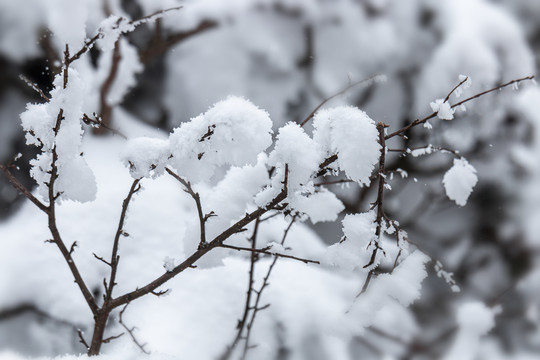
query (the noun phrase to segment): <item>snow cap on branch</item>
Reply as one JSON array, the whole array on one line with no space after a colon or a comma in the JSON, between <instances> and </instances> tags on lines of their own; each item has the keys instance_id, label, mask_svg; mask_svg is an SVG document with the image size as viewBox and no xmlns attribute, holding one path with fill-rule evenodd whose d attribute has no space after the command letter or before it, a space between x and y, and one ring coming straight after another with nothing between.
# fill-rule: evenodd
<instances>
[{"instance_id":1,"label":"snow cap on branch","mask_svg":"<svg viewBox=\"0 0 540 360\"><path fill-rule=\"evenodd\" d=\"M363 213L346 215L342 222L343 226L344 239L338 243L332 245L328 248L324 258L325 263L351 271L356 269L360 269L369 262L372 253L372 249L368 249L368 244L376 240L375 233L376 229L376 225L375 221L376 215L374 211Z\"/></svg>"},{"instance_id":2,"label":"snow cap on branch","mask_svg":"<svg viewBox=\"0 0 540 360\"><path fill-rule=\"evenodd\" d=\"M210 180L216 167L224 165L239 166L256 163L258 154L270 146L272 141L272 122L267 112L259 108L244 98L232 96L215 104L207 112L196 117L176 128L170 136L170 145L173 156L172 163L182 176L186 177L188 181L197 182Z\"/></svg>"},{"instance_id":3,"label":"snow cap on branch","mask_svg":"<svg viewBox=\"0 0 540 360\"><path fill-rule=\"evenodd\" d=\"M334 108L322 110L317 113L314 118L314 140L318 143L322 145L328 155L337 154L338 158L337 162L340 170L344 171L347 177L361 184L367 185L371 182L369 178L375 166L379 159L380 151L380 145L378 142L378 132L376 128L375 123L366 113L356 107L348 106L342 106Z\"/></svg>"},{"instance_id":4,"label":"snow cap on branch","mask_svg":"<svg viewBox=\"0 0 540 360\"><path fill-rule=\"evenodd\" d=\"M445 174L443 178L443 182L446 193L450 199L455 201L458 206L465 206L472 191L478 180L476 173L476 169L471 165L468 162L464 157L459 159L455 159L452 167Z\"/></svg>"},{"instance_id":5,"label":"snow cap on branch","mask_svg":"<svg viewBox=\"0 0 540 360\"><path fill-rule=\"evenodd\" d=\"M167 162L170 156L169 141L155 138L141 137L135 139L129 140L122 154L122 160L125 165L130 167L129 168L131 176L136 179L143 177L155 178L162 175L167 164Z\"/></svg>"}]
</instances>

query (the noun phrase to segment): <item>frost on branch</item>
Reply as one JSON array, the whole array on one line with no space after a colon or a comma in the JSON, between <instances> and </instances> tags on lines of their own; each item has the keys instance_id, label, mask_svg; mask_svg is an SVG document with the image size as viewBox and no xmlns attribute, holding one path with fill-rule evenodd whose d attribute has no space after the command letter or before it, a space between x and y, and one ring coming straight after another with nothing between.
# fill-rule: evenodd
<instances>
[{"instance_id":1,"label":"frost on branch","mask_svg":"<svg viewBox=\"0 0 540 360\"><path fill-rule=\"evenodd\" d=\"M340 170L344 171L348 178L352 179L360 184L369 185L370 181L369 178L376 163L378 162L380 153L380 146L378 142L378 133L374 121L364 112L356 107L346 106L333 108L319 111L314 118L314 140L318 143L322 145L327 155L337 154L338 158L337 162Z\"/></svg>"},{"instance_id":2,"label":"frost on branch","mask_svg":"<svg viewBox=\"0 0 540 360\"><path fill-rule=\"evenodd\" d=\"M458 206L466 206L467 200L478 180L476 173L476 169L468 163L467 159L461 158L459 159L455 159L452 167L446 173L443 178L443 182L447 196L451 199L455 201Z\"/></svg>"},{"instance_id":3,"label":"frost on branch","mask_svg":"<svg viewBox=\"0 0 540 360\"><path fill-rule=\"evenodd\" d=\"M46 184L50 179L50 172L54 151L57 156L56 165L58 169L55 191L60 194L60 199L69 199L82 202L94 200L97 189L94 175L81 154L81 147L83 130L80 121L82 117L82 108L84 103L85 85L76 70L70 69L68 73L69 81L65 89L63 87L63 75L57 75L54 81L54 88L51 92L51 101L44 104L31 104L27 106L27 110L21 114L22 125L26 133L27 144L41 146L42 152L32 162L31 176L37 181L39 194L45 198L48 196L48 188Z\"/></svg>"},{"instance_id":4,"label":"frost on branch","mask_svg":"<svg viewBox=\"0 0 540 360\"><path fill-rule=\"evenodd\" d=\"M205 113L196 117L176 128L170 136L170 144L173 157L172 164L188 181L197 182L209 180L217 167L222 165L243 166L247 164L254 164L257 160L257 155L271 145L272 123L268 114L247 100L239 97L230 97L225 100L218 102Z\"/></svg>"}]
</instances>

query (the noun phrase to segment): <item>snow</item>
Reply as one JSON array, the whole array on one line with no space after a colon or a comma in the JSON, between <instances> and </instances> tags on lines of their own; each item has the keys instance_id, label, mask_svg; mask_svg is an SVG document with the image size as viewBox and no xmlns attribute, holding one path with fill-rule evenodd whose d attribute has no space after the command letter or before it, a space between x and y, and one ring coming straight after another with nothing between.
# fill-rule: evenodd
<instances>
[{"instance_id":1,"label":"snow","mask_svg":"<svg viewBox=\"0 0 540 360\"><path fill-rule=\"evenodd\" d=\"M319 189L319 190L308 195L298 194L291 198L290 205L291 208L307 215L313 224L320 222L336 221L339 213L345 209L345 207L341 201L337 197L334 193L325 189Z\"/></svg>"},{"instance_id":2,"label":"snow","mask_svg":"<svg viewBox=\"0 0 540 360\"><path fill-rule=\"evenodd\" d=\"M137 84L136 75L142 72L143 66L140 62L137 48L128 42L125 38L121 38L119 44L120 59L116 75L108 92L106 98L107 104L112 106L120 104L122 100L131 88ZM94 79L96 86L101 87L108 77L111 69L113 59L113 51L110 49L102 54L99 59L97 72Z\"/></svg>"},{"instance_id":3,"label":"snow","mask_svg":"<svg viewBox=\"0 0 540 360\"><path fill-rule=\"evenodd\" d=\"M461 158L457 159L454 159L453 165L445 174L443 178L443 184L448 198L455 201L458 206L465 206L472 191L478 180L476 173L476 169L471 165L468 162L465 158Z\"/></svg>"},{"instance_id":4,"label":"snow","mask_svg":"<svg viewBox=\"0 0 540 360\"><path fill-rule=\"evenodd\" d=\"M375 277L371 280L370 285L365 293L358 297L350 309L350 313L361 322L362 326L369 326L373 324L379 312L381 313L389 306L399 305L403 307L410 305L414 300L418 299L421 295L420 291L422 282L427 275L425 268L425 264L429 261L429 257L419 251L415 251L405 258L394 270L391 274L383 274Z\"/></svg>"},{"instance_id":5,"label":"snow","mask_svg":"<svg viewBox=\"0 0 540 360\"><path fill-rule=\"evenodd\" d=\"M80 1L62 0L51 0L46 8L45 15L47 19L48 26L54 35L53 38L60 49L64 49L65 45L67 45L71 54L76 53L83 45L86 35L86 22L88 15L86 6L81 6Z\"/></svg>"},{"instance_id":6,"label":"snow","mask_svg":"<svg viewBox=\"0 0 540 360\"><path fill-rule=\"evenodd\" d=\"M255 163L259 154L271 145L272 123L266 111L260 109L244 98L231 96L224 100L217 103L206 112L177 127L170 136L171 151L173 155L172 164L178 171L180 175L192 182L208 181L214 173L216 167L224 165L241 166Z\"/></svg>"},{"instance_id":7,"label":"snow","mask_svg":"<svg viewBox=\"0 0 540 360\"><path fill-rule=\"evenodd\" d=\"M368 244L377 240L375 236L376 223L374 221L376 216L374 211L364 213L346 215L342 222L343 226L343 233L345 238L341 241L328 247L327 251L323 259L324 263L351 271L357 269L361 269L369 262L373 249L368 248Z\"/></svg>"},{"instance_id":8,"label":"snow","mask_svg":"<svg viewBox=\"0 0 540 360\"><path fill-rule=\"evenodd\" d=\"M163 262L163 266L167 272L169 272L173 271L176 265L175 264L175 259L170 257L165 257L164 261Z\"/></svg>"},{"instance_id":9,"label":"snow","mask_svg":"<svg viewBox=\"0 0 540 360\"><path fill-rule=\"evenodd\" d=\"M58 172L55 189L56 193L60 194L59 200L73 200L83 202L94 200L97 189L94 176L82 154L81 147L83 130L81 125L82 109L84 102L85 84L75 69L69 69L67 87L63 89L63 78L62 73L56 76L50 102L45 104L32 104L27 106L27 110L21 114L22 126L26 133L27 144L41 147L43 152L32 161L31 175L37 181L39 194L44 198L48 198L48 183L51 176L47 172L51 169L52 159L52 151L55 150L58 157L56 164ZM54 129L60 112L63 116L56 134Z\"/></svg>"},{"instance_id":10,"label":"snow","mask_svg":"<svg viewBox=\"0 0 540 360\"><path fill-rule=\"evenodd\" d=\"M495 310L487 307L486 305L480 302L470 302L460 306L457 313L458 332L450 349L445 355L444 360L452 360L456 359L471 360L477 358L478 351L480 344L481 338L489 332L495 325Z\"/></svg>"},{"instance_id":11,"label":"snow","mask_svg":"<svg viewBox=\"0 0 540 360\"><path fill-rule=\"evenodd\" d=\"M453 119L453 115L455 111L456 110L452 109L449 103L443 99L436 99L435 101L430 103L430 105L433 111L438 113L437 114L438 118L444 120L451 120Z\"/></svg>"},{"instance_id":12,"label":"snow","mask_svg":"<svg viewBox=\"0 0 540 360\"><path fill-rule=\"evenodd\" d=\"M269 203L282 189L285 176L285 168L288 164L288 195L293 205L295 197L302 196L302 192L306 191L308 194L313 192L312 176L318 172L320 163L324 160L321 146L312 139L305 132L298 124L290 122L279 129L274 148L269 156L268 165L275 167L271 185L267 187L257 195L256 202L258 206L263 206Z\"/></svg>"},{"instance_id":13,"label":"snow","mask_svg":"<svg viewBox=\"0 0 540 360\"><path fill-rule=\"evenodd\" d=\"M378 142L378 132L374 121L364 112L356 107L346 106L332 108L319 111L314 117L314 140L318 143L322 145L327 155L337 154L339 169L345 172L348 178L354 180L360 184L369 185L370 181L369 178L375 166L378 162L380 154L380 145Z\"/></svg>"},{"instance_id":14,"label":"snow","mask_svg":"<svg viewBox=\"0 0 540 360\"><path fill-rule=\"evenodd\" d=\"M135 27L128 19L115 15L111 15L105 19L101 22L98 31L103 35L98 39L97 44L102 51L109 52L113 50L116 42L119 38L121 34L133 31Z\"/></svg>"},{"instance_id":15,"label":"snow","mask_svg":"<svg viewBox=\"0 0 540 360\"><path fill-rule=\"evenodd\" d=\"M136 179L144 177L155 178L163 174L170 156L169 141L155 138L143 137L128 140L125 148L122 153L122 162L129 168L131 176Z\"/></svg>"}]
</instances>

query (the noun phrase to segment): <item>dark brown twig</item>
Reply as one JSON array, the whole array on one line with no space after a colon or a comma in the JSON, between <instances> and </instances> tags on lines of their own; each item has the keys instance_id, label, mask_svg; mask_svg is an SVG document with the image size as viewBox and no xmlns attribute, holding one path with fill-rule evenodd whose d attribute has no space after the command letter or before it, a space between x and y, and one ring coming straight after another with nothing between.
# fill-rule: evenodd
<instances>
[{"instance_id":1,"label":"dark brown twig","mask_svg":"<svg viewBox=\"0 0 540 360\"><path fill-rule=\"evenodd\" d=\"M44 204L40 201L23 185L13 176L9 170L8 166L0 164L0 169L5 175L8 179L12 186L21 193L33 203L41 210L46 213L50 212L49 211L49 207Z\"/></svg>"},{"instance_id":2,"label":"dark brown twig","mask_svg":"<svg viewBox=\"0 0 540 360\"><path fill-rule=\"evenodd\" d=\"M192 187L189 181L187 181L182 178L174 172L168 168L165 170L174 178L178 181L185 187L185 191L194 199L197 208L200 226L200 237L199 248L203 247L207 245L206 239L205 228L205 224L208 218L212 216L213 212L204 216L201 202L199 193L195 192Z\"/></svg>"},{"instance_id":3,"label":"dark brown twig","mask_svg":"<svg viewBox=\"0 0 540 360\"><path fill-rule=\"evenodd\" d=\"M384 187L386 183L385 174L385 167L386 147L384 133L384 129L388 126L380 121L377 125L377 129L379 134L379 138L380 152L378 174L378 187L377 198L373 206L377 208L376 222L375 241L375 247L369 262L363 268L368 268L375 262L377 253L380 247L379 244L381 235L382 223L384 216L383 202L384 194ZM364 287L368 287L366 285L370 281L366 281Z\"/></svg>"},{"instance_id":4,"label":"dark brown twig","mask_svg":"<svg viewBox=\"0 0 540 360\"><path fill-rule=\"evenodd\" d=\"M87 350L91 348L90 347L84 338L82 331L79 329L77 329L78 336L79 338L79 342L84 345Z\"/></svg>"},{"instance_id":5,"label":"dark brown twig","mask_svg":"<svg viewBox=\"0 0 540 360\"><path fill-rule=\"evenodd\" d=\"M23 81L31 88L37 92L46 102L50 101L50 99L37 84L33 82L25 76L21 74L20 76L19 74L19 78Z\"/></svg>"},{"instance_id":6,"label":"dark brown twig","mask_svg":"<svg viewBox=\"0 0 540 360\"><path fill-rule=\"evenodd\" d=\"M251 317L249 321L246 326L247 328L247 332L245 338L243 353L241 359L244 360L246 357L248 352L251 347L249 343L250 342L251 332L258 312L265 309L271 305L259 306L260 301L262 297L262 294L266 287L270 285L269 280L275 265L277 263L278 257L274 257L263 280L261 287L255 291L256 296L254 305L252 308ZM296 215L294 215L291 221L285 230L280 244L283 246L285 242L290 230L296 219Z\"/></svg>"},{"instance_id":7,"label":"dark brown twig","mask_svg":"<svg viewBox=\"0 0 540 360\"><path fill-rule=\"evenodd\" d=\"M528 80L532 80L536 76L529 76L510 81L501 85L495 87L477 94L463 100L455 104L451 105L451 109L462 105L472 100L480 97L487 94L501 89L513 84ZM437 112L434 112L422 119L417 119L409 124L394 132L385 136L385 141L399 135L401 135L410 129L414 127L424 123L438 115Z\"/></svg>"},{"instance_id":8,"label":"dark brown twig","mask_svg":"<svg viewBox=\"0 0 540 360\"><path fill-rule=\"evenodd\" d=\"M328 181L319 183L315 183L314 186L318 187L327 185L331 185L349 183L354 182L354 180L348 179L338 179L340 180Z\"/></svg>"},{"instance_id":9,"label":"dark brown twig","mask_svg":"<svg viewBox=\"0 0 540 360\"><path fill-rule=\"evenodd\" d=\"M127 332L130 336L132 340L140 350L144 353L148 355L151 353L145 349L146 343L142 344L138 341L134 334L134 332L137 328L136 327L132 327L130 328L124 323L123 319L123 315L125 311L130 303L129 302L125 304L125 305L119 314L119 323Z\"/></svg>"},{"instance_id":10,"label":"dark brown twig","mask_svg":"<svg viewBox=\"0 0 540 360\"><path fill-rule=\"evenodd\" d=\"M375 75L365 79L354 82L349 82L349 84L338 92L326 98L300 123L301 128L308 122L312 119L319 109L324 106L327 102L345 93L350 89L365 83L371 82L381 75Z\"/></svg>"},{"instance_id":11,"label":"dark brown twig","mask_svg":"<svg viewBox=\"0 0 540 360\"><path fill-rule=\"evenodd\" d=\"M117 229L113 243L110 262L111 271L108 286L106 293L105 302L104 307L109 302L112 296L113 291L116 284L116 278L120 256L118 255L118 251L120 239L125 233L123 228L129 205L134 194L138 192L141 189L140 182L141 179L135 179L132 184L128 193L127 197L123 200L121 213Z\"/></svg>"},{"instance_id":12,"label":"dark brown twig","mask_svg":"<svg viewBox=\"0 0 540 360\"><path fill-rule=\"evenodd\" d=\"M84 123L88 125L93 126L101 127L109 131L114 134L119 136L127 140L127 136L118 130L111 127L106 124L99 118L94 113L94 118L90 118L87 114L83 114L83 118L82 119Z\"/></svg>"},{"instance_id":13,"label":"dark brown twig","mask_svg":"<svg viewBox=\"0 0 540 360\"><path fill-rule=\"evenodd\" d=\"M247 225L275 207L288 197L288 164L285 164L285 172L283 184L283 188L277 196L264 207L259 208L250 213L248 213L241 219L217 236L205 246L196 251L184 261L171 270L166 272L146 285L136 289L117 298L112 299L109 304L109 311L150 293L186 269L193 268L196 261L213 249L221 246L223 242L231 236L240 231Z\"/></svg>"},{"instance_id":14,"label":"dark brown twig","mask_svg":"<svg viewBox=\"0 0 540 360\"><path fill-rule=\"evenodd\" d=\"M254 283L255 264L258 259L257 253L251 251L250 262L250 268L248 278L248 288L246 294L246 298L242 318L238 320L237 327L237 332L235 337L231 345L227 347L224 354L220 358L220 360L224 360L229 359L237 345L243 337L242 335L246 326L248 317L251 309L251 298L254 291L253 287ZM255 222L253 233L250 240L251 244L251 249L256 250L256 240L260 221L259 217Z\"/></svg>"},{"instance_id":15,"label":"dark brown twig","mask_svg":"<svg viewBox=\"0 0 540 360\"><path fill-rule=\"evenodd\" d=\"M468 77L464 77L466 78L464 79L458 84L448 93L443 102L448 102L449 99L452 94L462 85L470 79Z\"/></svg>"},{"instance_id":16,"label":"dark brown twig","mask_svg":"<svg viewBox=\"0 0 540 360\"><path fill-rule=\"evenodd\" d=\"M239 251L244 251L263 254L267 255L271 255L277 257L286 258L294 260L300 261L307 264L310 263L316 264L320 264L320 262L315 260L307 259L284 254L280 253L270 252L267 248L263 249L255 249L244 247L240 247L224 244L220 244L219 247L226 248Z\"/></svg>"},{"instance_id":17,"label":"dark brown twig","mask_svg":"<svg viewBox=\"0 0 540 360\"><path fill-rule=\"evenodd\" d=\"M109 103L107 98L117 76L121 59L122 57L120 50L120 38L114 43L114 48L112 54L111 67L108 75L101 87L99 101L100 99L100 111L99 109L101 127L94 128L94 132L98 134L103 134L107 129L111 123L112 110L113 106Z\"/></svg>"}]
</instances>

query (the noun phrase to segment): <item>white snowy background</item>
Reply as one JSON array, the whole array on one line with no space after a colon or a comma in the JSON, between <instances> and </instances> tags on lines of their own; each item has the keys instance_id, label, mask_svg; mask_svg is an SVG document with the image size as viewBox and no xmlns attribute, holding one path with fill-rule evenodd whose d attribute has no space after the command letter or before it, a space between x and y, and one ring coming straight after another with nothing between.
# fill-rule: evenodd
<instances>
[{"instance_id":1,"label":"white snowy background","mask_svg":"<svg viewBox=\"0 0 540 360\"><path fill-rule=\"evenodd\" d=\"M288 209L299 213L283 247L279 244L293 216L278 215L259 224L257 246L272 245L273 251L319 261L320 265L279 258L261 300L270 307L258 313L252 331L248 359L532 359L540 357L540 92L534 82L523 82L451 109L449 105L513 79L536 74L540 49L540 8L535 0L182 0L18 0L0 0L0 163L7 164L20 152L18 176L39 199L45 199L52 148L58 153L58 227L68 246L77 241L73 258L95 297L101 298L108 267L92 255L109 256L122 205L134 178L144 178L129 208L124 229L130 236L122 239L116 295L135 290L181 262L198 248L199 221L194 201L164 169L170 167L192 184L206 212L215 212L207 221L207 237L211 239L250 211L269 203L279 192L288 166ZM44 242L50 238L46 215L12 189L2 174L0 186L0 359L86 359L76 331L81 329L88 342L92 332L93 317L56 246ZM150 294L130 304L123 318L151 354L143 354L127 334L104 345L99 359L217 359L231 343L244 308L250 262L248 254L217 248L160 288L169 292L160 298ZM387 134L434 111L437 116L406 134L388 141L385 211L409 236L390 226L382 231L382 252L371 262L376 214L370 203L377 198L376 172L380 154L376 122L388 123ZM110 73L117 38L121 55L116 76L104 101L112 108L111 125L129 138L97 133L81 121L83 114L100 113L101 91ZM99 30L105 34L92 51L70 65L68 85L64 90L58 70L65 45L77 50ZM305 127L298 126L320 102L348 84L377 74L385 75L350 90L326 104ZM320 163L333 154L339 155L327 180L351 180L345 183L320 186L315 178ZM180 5L184 8L133 29L128 20ZM255 286L260 287L273 258L266 256L256 263ZM154 33L159 26L162 35L177 39L164 52L156 51ZM20 73L44 89L51 101L45 102L18 77ZM117 310L111 315L105 337L122 333ZM234 235L227 243L246 247L254 224L246 232ZM60 108L65 117L57 134L53 129ZM381 269L359 296L370 270ZM444 97L460 82L464 82L446 101ZM211 128L212 135L199 141Z\"/></svg>"}]
</instances>

